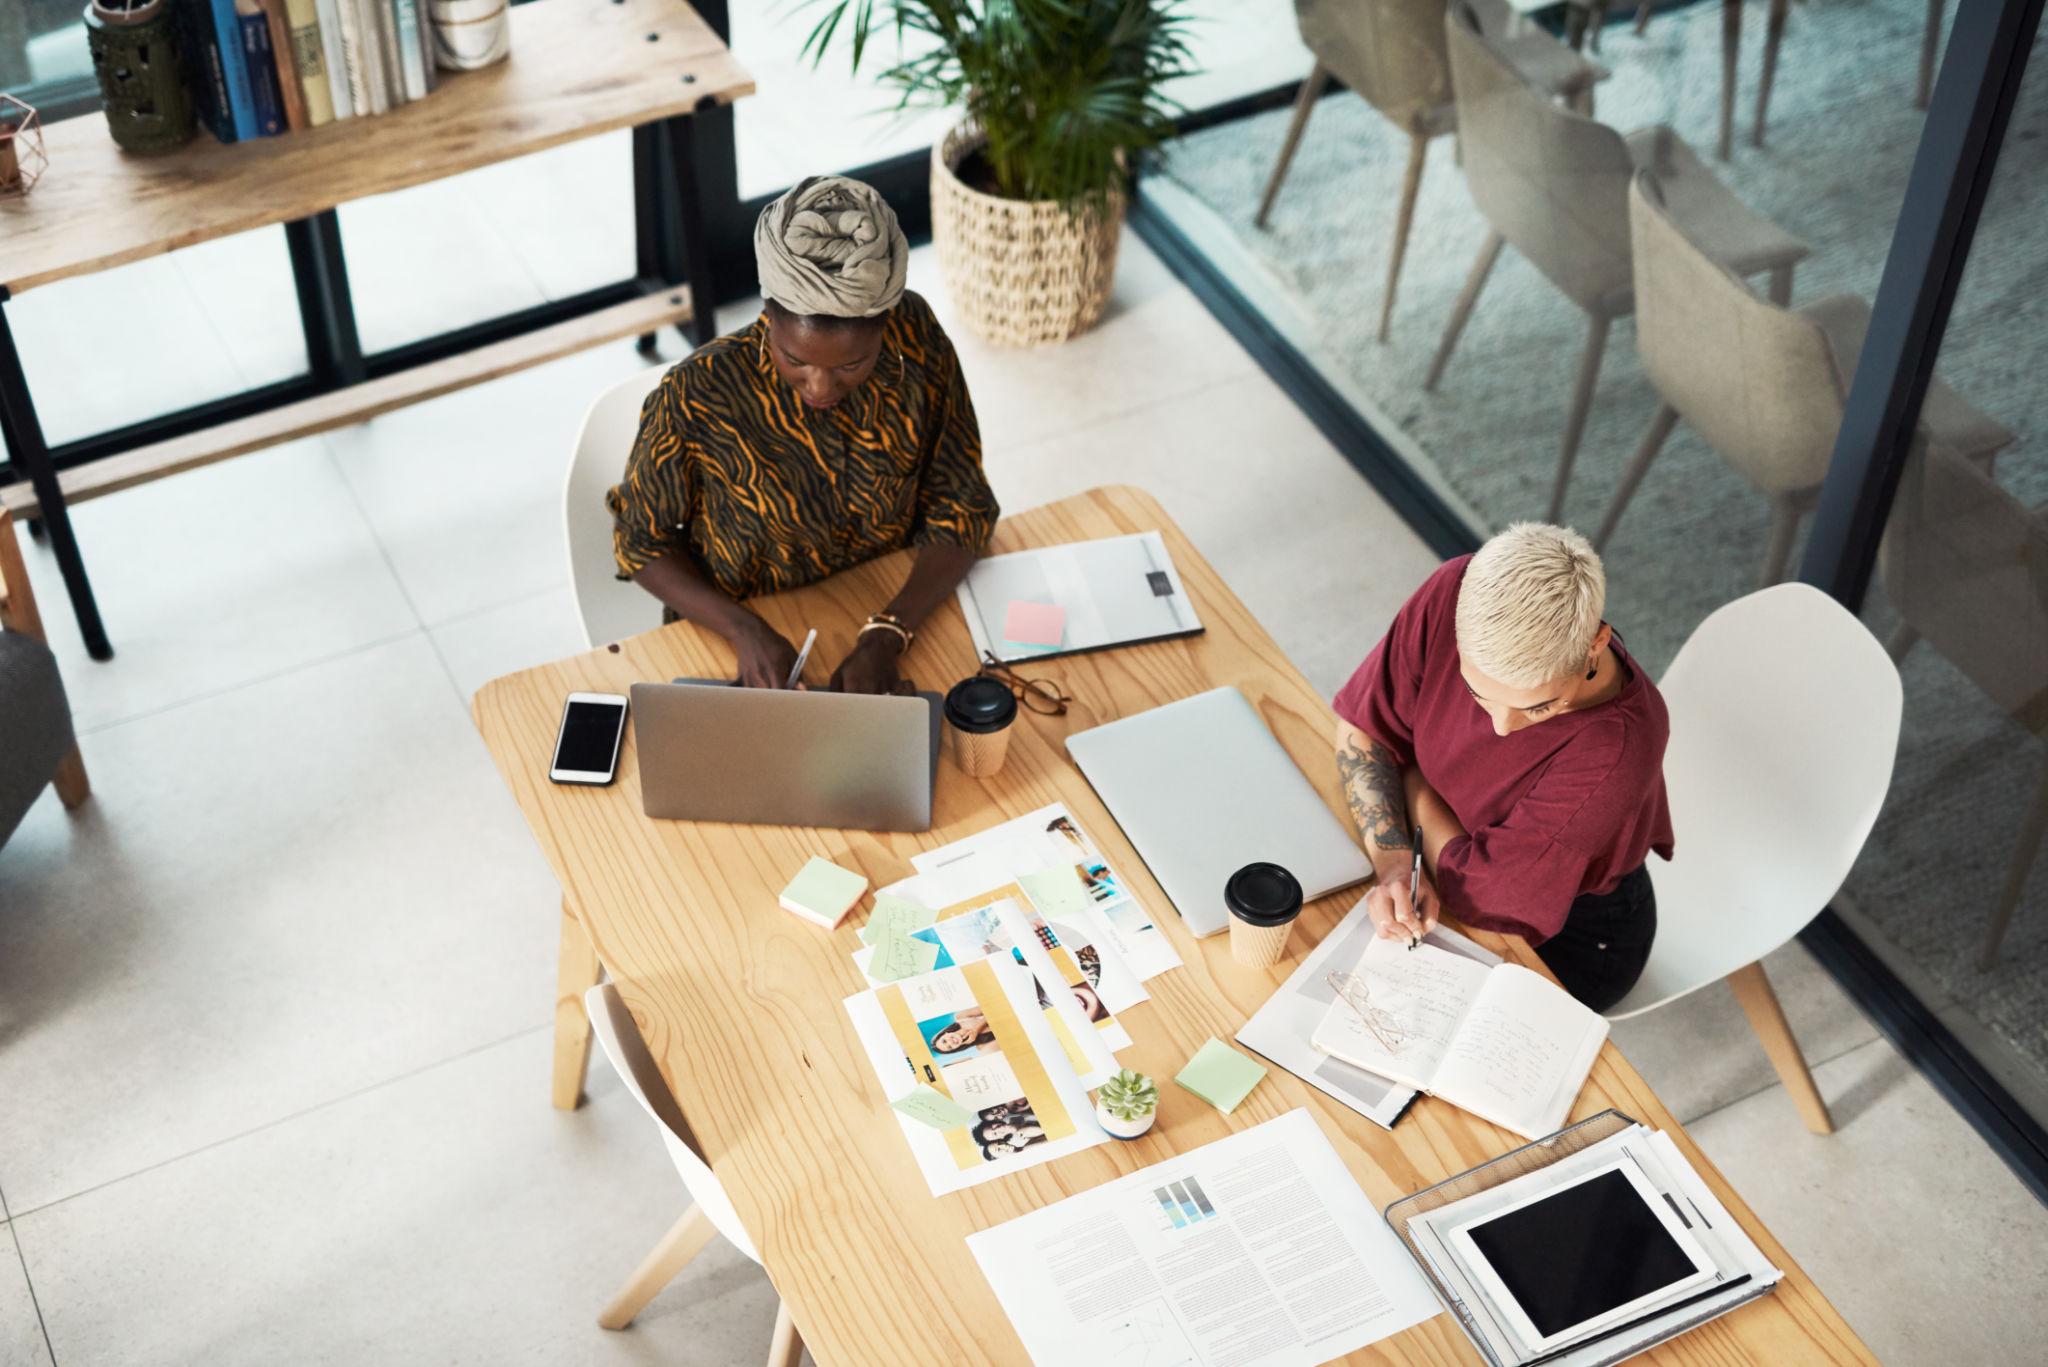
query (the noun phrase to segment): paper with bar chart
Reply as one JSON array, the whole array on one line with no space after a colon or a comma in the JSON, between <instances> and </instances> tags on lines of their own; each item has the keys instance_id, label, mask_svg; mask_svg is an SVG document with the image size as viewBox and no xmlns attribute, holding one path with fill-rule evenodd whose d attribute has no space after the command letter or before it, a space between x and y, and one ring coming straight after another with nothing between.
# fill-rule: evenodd
<instances>
[{"instance_id":1,"label":"paper with bar chart","mask_svg":"<svg viewBox=\"0 0 2048 1367\"><path fill-rule=\"evenodd\" d=\"M967 1243L1035 1363L1103 1367L1311 1367L1390 1336L1440 1312L1435 1296L1399 1240L1358 1186L1310 1112L1300 1109L968 1237Z\"/></svg>"}]
</instances>

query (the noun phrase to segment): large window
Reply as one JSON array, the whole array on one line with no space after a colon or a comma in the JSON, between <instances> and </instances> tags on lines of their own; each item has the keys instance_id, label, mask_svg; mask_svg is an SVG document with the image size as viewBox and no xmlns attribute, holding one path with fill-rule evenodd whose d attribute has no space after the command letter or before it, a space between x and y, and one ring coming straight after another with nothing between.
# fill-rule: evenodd
<instances>
[{"instance_id":1,"label":"large window","mask_svg":"<svg viewBox=\"0 0 2048 1367\"><path fill-rule=\"evenodd\" d=\"M10 93L57 114L74 112L91 81L91 65L82 22L83 0L8 0L0 5L0 92Z\"/></svg>"}]
</instances>

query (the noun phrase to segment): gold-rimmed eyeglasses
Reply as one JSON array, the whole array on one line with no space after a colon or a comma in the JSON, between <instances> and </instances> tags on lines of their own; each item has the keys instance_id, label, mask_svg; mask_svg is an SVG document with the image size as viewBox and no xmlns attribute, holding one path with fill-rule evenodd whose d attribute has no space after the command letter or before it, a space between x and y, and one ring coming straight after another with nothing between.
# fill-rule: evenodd
<instances>
[{"instance_id":1,"label":"gold-rimmed eyeglasses","mask_svg":"<svg viewBox=\"0 0 2048 1367\"><path fill-rule=\"evenodd\" d=\"M1065 694L1052 681L1025 679L984 650L979 676L993 679L1007 686L1023 706L1041 715L1056 716L1064 715L1073 698Z\"/></svg>"}]
</instances>

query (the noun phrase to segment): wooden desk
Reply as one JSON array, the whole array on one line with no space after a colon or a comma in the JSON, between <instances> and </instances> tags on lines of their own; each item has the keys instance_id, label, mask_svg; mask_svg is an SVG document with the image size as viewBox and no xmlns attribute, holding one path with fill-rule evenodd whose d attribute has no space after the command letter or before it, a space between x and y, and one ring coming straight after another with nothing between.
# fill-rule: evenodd
<instances>
[{"instance_id":1,"label":"wooden desk","mask_svg":"<svg viewBox=\"0 0 2048 1367\"><path fill-rule=\"evenodd\" d=\"M683 0L552 0L512 10L512 57L480 71L444 74L437 90L392 112L227 146L206 134L168 156L134 157L119 151L98 113L60 121L46 129L50 169L26 197L0 199L0 297L264 226L285 224L306 336L309 375L52 449L45 441L6 320L0 310L0 429L19 482L0 487L0 505L46 525L86 642L95 659L112 656L66 512L67 504L346 424L609 341L678 325L700 344L710 338L715 302L694 143L698 111L713 111L753 91L753 82L709 25ZM639 265L635 279L383 354L363 356L357 336L335 208L352 200L395 191L622 128L633 128Z\"/></svg>"},{"instance_id":2,"label":"wooden desk","mask_svg":"<svg viewBox=\"0 0 2048 1367\"><path fill-rule=\"evenodd\" d=\"M1167 1082L1207 1036L1227 1039L1295 965L1251 971L1229 959L1226 936L1195 941L1062 749L1064 735L1226 683L1244 692L1337 813L1345 812L1331 758L1332 712L1148 494L1124 488L1095 491L1004 520L995 551L1160 528L1208 630L1204 636L1052 661L1027 672L1057 679L1078 701L1064 719L1023 714L1002 773L979 782L942 763L932 831L916 836L651 821L640 814L638 765L630 739L610 789L555 787L545 776L563 694L578 689L625 692L631 682L732 673L732 654L714 638L682 624L491 682L473 702L479 728L582 921L564 918L564 975L558 1007L557 1099L573 1102L587 1044L574 1025L591 975L582 932L615 979L814 1356L823 1364L1023 1362L1023 1349L963 1241L971 1233L1302 1105L1312 1107L1372 1201L1380 1206L1519 1145L1519 1138L1434 1099L1422 1098L1389 1134L1277 1068L1229 1118ZM840 1003L864 986L851 961L859 915L828 933L777 908L778 889L812 853L863 871L876 886L910 874L909 856L1056 800L1065 801L1172 937L1186 964L1147 982L1152 999L1122 1015L1136 1041L1120 1061L1163 1080L1160 1122L1135 1144L1109 1144L945 1197L930 1196ZM1572 1118L1613 1106L1670 1134L1787 1278L1776 1293L1650 1355L1663 1363L1874 1362L1833 1308L1694 1146L1617 1049L1606 1047ZM850 646L857 623L897 587L908 560L899 554L755 606L784 633L815 624L827 665ZM965 624L951 604L928 625L908 663L921 686L942 688L975 667ZM1354 1360L1437 1364L1479 1361L1462 1333L1442 1314ZM1304 912L1296 957L1356 900L1354 891L1320 899ZM1526 945L1481 934L1488 946L1542 971Z\"/></svg>"}]
</instances>

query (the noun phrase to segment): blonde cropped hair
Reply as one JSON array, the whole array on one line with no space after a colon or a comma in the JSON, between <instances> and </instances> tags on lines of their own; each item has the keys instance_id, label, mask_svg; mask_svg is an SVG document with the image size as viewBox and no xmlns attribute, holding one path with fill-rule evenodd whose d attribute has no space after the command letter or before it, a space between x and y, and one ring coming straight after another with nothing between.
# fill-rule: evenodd
<instances>
[{"instance_id":1,"label":"blonde cropped hair","mask_svg":"<svg viewBox=\"0 0 2048 1367\"><path fill-rule=\"evenodd\" d=\"M1456 635L1461 656L1487 676L1513 688L1534 688L1585 669L1604 612L1605 580L1601 559L1584 537L1571 529L1540 523L1515 523L1487 541L1470 561L1462 581L1456 611Z\"/></svg>"}]
</instances>

